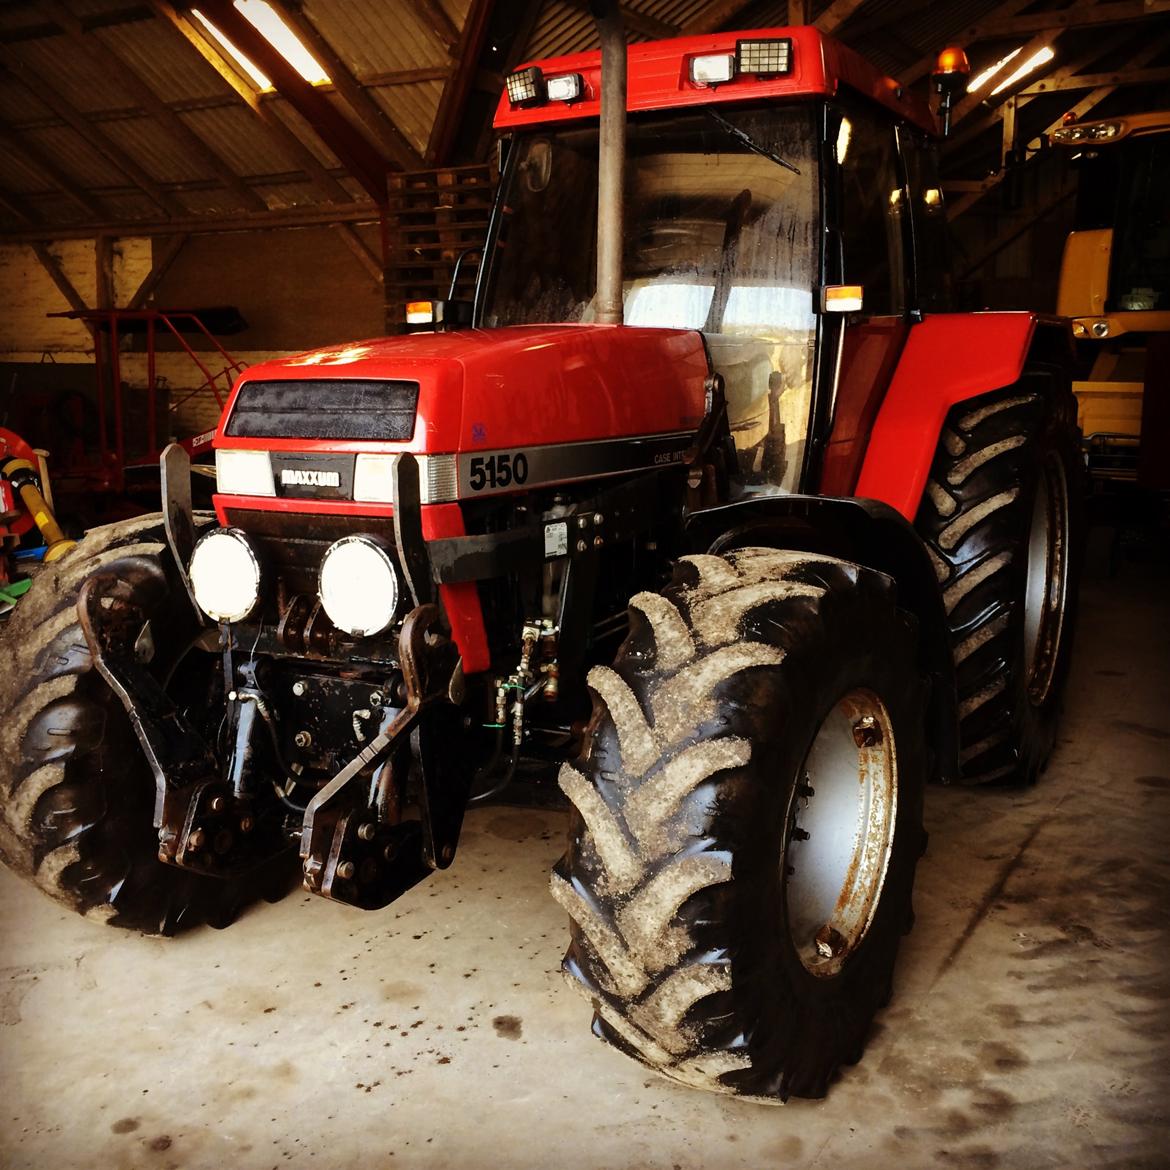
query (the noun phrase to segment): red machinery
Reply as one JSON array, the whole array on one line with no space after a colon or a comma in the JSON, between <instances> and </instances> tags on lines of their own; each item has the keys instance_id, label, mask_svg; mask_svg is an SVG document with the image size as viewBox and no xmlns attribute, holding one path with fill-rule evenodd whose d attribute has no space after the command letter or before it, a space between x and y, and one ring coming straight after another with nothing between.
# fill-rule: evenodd
<instances>
[{"instance_id":1,"label":"red machinery","mask_svg":"<svg viewBox=\"0 0 1170 1170\"><path fill-rule=\"evenodd\" d=\"M503 169L474 303L437 305L438 332L354 342L252 367L238 379L216 433L216 525L193 512L185 452L163 453L163 516L95 533L72 583L84 678L39 793L59 814L4 845L14 862L60 900L148 930L229 913L293 847L311 893L373 911L454 860L465 809L504 790L522 764L553 764L575 817L551 889L573 924L564 971L587 992L597 1036L684 1084L764 1098L822 1095L839 1067L860 1057L872 1019L888 999L922 849L925 780L1031 783L1053 746L1074 601L1078 452L1065 325L1030 313L960 315L946 310L942 194L933 171L933 118L925 103L814 28L776 28L626 47L616 3L599 22L603 51L526 65L510 74L497 116ZM29 674L39 669L42 621L62 599L35 591L23 609ZM81 855L83 866L39 864L58 840ZM0 682L0 716L27 701L28 687ZM113 776L98 728L118 739L126 766ZM73 792L102 791L102 809L74 811ZM33 769L40 743L30 736L12 772ZM945 107L962 86L940 81Z\"/></svg>"}]
</instances>

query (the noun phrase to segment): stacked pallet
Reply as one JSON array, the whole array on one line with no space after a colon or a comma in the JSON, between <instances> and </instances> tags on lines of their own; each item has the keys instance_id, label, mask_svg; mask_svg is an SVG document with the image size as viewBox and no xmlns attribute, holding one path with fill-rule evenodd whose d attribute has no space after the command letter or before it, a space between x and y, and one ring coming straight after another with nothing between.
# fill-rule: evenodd
<instances>
[{"instance_id":1,"label":"stacked pallet","mask_svg":"<svg viewBox=\"0 0 1170 1170\"><path fill-rule=\"evenodd\" d=\"M384 282L387 332L401 331L405 320L405 304L409 301L447 299L457 261L464 256L455 290L455 299L471 300L495 189L487 164L396 174L390 178L387 217L387 263Z\"/></svg>"}]
</instances>

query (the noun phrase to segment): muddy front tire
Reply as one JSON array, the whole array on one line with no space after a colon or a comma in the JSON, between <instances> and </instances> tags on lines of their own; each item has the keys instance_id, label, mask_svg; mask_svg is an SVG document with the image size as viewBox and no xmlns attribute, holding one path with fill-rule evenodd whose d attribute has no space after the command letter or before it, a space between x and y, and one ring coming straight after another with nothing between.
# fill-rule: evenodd
<instances>
[{"instance_id":1,"label":"muddy front tire","mask_svg":"<svg viewBox=\"0 0 1170 1170\"><path fill-rule=\"evenodd\" d=\"M838 1066L859 1059L873 1015L889 998L898 943L910 924L913 876L924 842L921 813L925 768L923 687L917 663L914 620L897 609L890 579L842 560L748 548L730 555L686 557L665 594L640 594L631 601L631 632L612 668L595 668L588 679L595 695L591 751L583 771L566 764L560 784L577 810L569 848L552 877L553 894L571 916L571 942L563 967L593 1001L596 1034L663 1074L696 1087L771 1099L823 1096Z\"/></svg>"},{"instance_id":2,"label":"muddy front tire","mask_svg":"<svg viewBox=\"0 0 1170 1170\"><path fill-rule=\"evenodd\" d=\"M227 926L245 903L259 896L274 898L288 886L288 875L273 867L237 880L211 879L158 862L158 836L152 823L155 786L151 772L122 705L96 670L77 617L77 595L88 577L101 570L123 577L162 578L167 551L160 518L153 516L93 529L65 559L43 569L0 632L8 656L0 684L0 856L9 867L58 901L83 914L147 933L169 934L197 923ZM193 637L197 627L182 587L163 590L150 618L158 638L177 644L186 632ZM201 669L215 660L178 669Z\"/></svg>"}]
</instances>

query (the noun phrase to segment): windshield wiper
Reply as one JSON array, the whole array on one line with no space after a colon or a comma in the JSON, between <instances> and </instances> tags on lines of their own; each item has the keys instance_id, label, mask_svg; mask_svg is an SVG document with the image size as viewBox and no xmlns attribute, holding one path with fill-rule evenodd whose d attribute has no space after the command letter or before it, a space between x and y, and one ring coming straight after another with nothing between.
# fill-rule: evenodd
<instances>
[{"instance_id":1,"label":"windshield wiper","mask_svg":"<svg viewBox=\"0 0 1170 1170\"><path fill-rule=\"evenodd\" d=\"M708 107L705 111L711 118L733 137L754 152L770 160L797 175L802 174L798 168L773 150L754 140L751 136L728 120L715 110Z\"/></svg>"}]
</instances>

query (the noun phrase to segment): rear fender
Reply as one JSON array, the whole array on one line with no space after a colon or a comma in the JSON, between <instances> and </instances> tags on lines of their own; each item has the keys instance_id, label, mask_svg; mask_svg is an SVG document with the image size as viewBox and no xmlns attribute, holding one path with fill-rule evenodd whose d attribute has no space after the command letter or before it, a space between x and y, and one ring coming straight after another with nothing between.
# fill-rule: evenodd
<instances>
[{"instance_id":1,"label":"rear fender","mask_svg":"<svg viewBox=\"0 0 1170 1170\"><path fill-rule=\"evenodd\" d=\"M947 413L958 403L1016 383L1027 365L1040 362L1064 364L1072 361L1071 335L1067 321L1026 312L990 312L959 314L933 314L913 327L874 425L855 494L883 502L911 521L916 516Z\"/></svg>"},{"instance_id":2,"label":"rear fender","mask_svg":"<svg viewBox=\"0 0 1170 1170\"><path fill-rule=\"evenodd\" d=\"M935 756L935 774L944 784L958 780L957 713L953 663L941 593L926 548L909 523L889 506L873 500L795 495L757 497L692 513L686 521L687 542L693 552L725 553L744 546L762 546L830 555L872 568L896 580L899 606L913 614L919 623L919 664L931 683L928 710L928 731Z\"/></svg>"}]
</instances>

